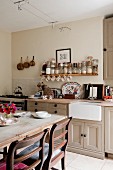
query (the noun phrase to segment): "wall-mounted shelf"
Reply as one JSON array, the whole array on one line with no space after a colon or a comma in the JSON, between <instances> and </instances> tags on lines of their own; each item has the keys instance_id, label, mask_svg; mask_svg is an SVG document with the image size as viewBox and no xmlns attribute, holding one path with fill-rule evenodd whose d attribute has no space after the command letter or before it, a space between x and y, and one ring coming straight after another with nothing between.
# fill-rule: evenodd
<instances>
[{"instance_id":1,"label":"wall-mounted shelf","mask_svg":"<svg viewBox=\"0 0 113 170\"><path fill-rule=\"evenodd\" d=\"M56 81L54 80L59 81L70 81L71 80L73 76L96 76L99 74L48 74L44 75L40 75L42 80L51 81Z\"/></svg>"},{"instance_id":2,"label":"wall-mounted shelf","mask_svg":"<svg viewBox=\"0 0 113 170\"><path fill-rule=\"evenodd\" d=\"M62 76L60 77L67 76L98 76L98 74L96 74L92 73L94 74L90 73L92 74L88 73L86 74L52 74L40 75L41 76L46 76L44 77L50 76L51 77L56 76L54 77Z\"/></svg>"}]
</instances>

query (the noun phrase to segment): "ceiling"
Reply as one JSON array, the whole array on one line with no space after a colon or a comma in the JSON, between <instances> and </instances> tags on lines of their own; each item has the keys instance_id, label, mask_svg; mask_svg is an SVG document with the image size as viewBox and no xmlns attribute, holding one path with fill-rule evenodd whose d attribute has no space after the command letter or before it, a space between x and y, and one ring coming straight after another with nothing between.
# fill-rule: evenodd
<instances>
[{"instance_id":1,"label":"ceiling","mask_svg":"<svg viewBox=\"0 0 113 170\"><path fill-rule=\"evenodd\" d=\"M51 25L55 22L55 24L73 21L79 20L92 17L101 16L112 15L113 13L113 0L23 0L0 0L0 29L11 32L14 32L24 30ZM18 1L23 1L19 3L14 3Z\"/></svg>"}]
</instances>

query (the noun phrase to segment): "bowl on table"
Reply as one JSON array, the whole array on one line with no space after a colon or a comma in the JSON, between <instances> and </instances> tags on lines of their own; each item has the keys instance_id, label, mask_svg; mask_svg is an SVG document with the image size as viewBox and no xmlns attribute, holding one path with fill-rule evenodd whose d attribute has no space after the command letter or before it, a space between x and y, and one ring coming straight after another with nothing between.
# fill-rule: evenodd
<instances>
[{"instance_id":1,"label":"bowl on table","mask_svg":"<svg viewBox=\"0 0 113 170\"><path fill-rule=\"evenodd\" d=\"M49 114L48 113L47 111L39 111L35 113L37 115L35 116L41 117L45 117Z\"/></svg>"}]
</instances>

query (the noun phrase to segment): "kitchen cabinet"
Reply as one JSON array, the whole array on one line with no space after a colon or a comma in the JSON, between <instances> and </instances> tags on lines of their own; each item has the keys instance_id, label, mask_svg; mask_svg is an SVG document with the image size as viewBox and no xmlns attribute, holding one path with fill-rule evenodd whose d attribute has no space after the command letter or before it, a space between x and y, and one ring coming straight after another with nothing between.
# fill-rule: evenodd
<instances>
[{"instance_id":1,"label":"kitchen cabinet","mask_svg":"<svg viewBox=\"0 0 113 170\"><path fill-rule=\"evenodd\" d=\"M97 121L93 121L83 120L73 118L71 122L70 129L70 135L68 149L70 151L83 154L100 158L104 158L104 138L103 127L102 122Z\"/></svg>"},{"instance_id":2,"label":"kitchen cabinet","mask_svg":"<svg viewBox=\"0 0 113 170\"><path fill-rule=\"evenodd\" d=\"M36 111L34 112L39 111L47 111L51 114L66 115L67 117L68 113L68 104L53 103L45 102L32 101L28 101L27 104L27 110L30 111Z\"/></svg>"},{"instance_id":3,"label":"kitchen cabinet","mask_svg":"<svg viewBox=\"0 0 113 170\"><path fill-rule=\"evenodd\" d=\"M112 65L113 61L113 18L107 18L109 19L104 19L104 47L103 51L104 59L104 80L113 80L113 69Z\"/></svg>"},{"instance_id":4,"label":"kitchen cabinet","mask_svg":"<svg viewBox=\"0 0 113 170\"><path fill-rule=\"evenodd\" d=\"M105 152L112 154L113 154L113 107L105 107Z\"/></svg>"}]
</instances>

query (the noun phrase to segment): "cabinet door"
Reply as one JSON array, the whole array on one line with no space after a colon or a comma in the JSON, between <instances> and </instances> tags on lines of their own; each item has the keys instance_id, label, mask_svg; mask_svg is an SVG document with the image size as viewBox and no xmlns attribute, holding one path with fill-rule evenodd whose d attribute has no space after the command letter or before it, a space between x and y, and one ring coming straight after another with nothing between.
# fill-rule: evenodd
<instances>
[{"instance_id":1,"label":"cabinet door","mask_svg":"<svg viewBox=\"0 0 113 170\"><path fill-rule=\"evenodd\" d=\"M105 152L110 153L112 153L113 155L113 107L106 107L105 110Z\"/></svg>"},{"instance_id":2,"label":"cabinet door","mask_svg":"<svg viewBox=\"0 0 113 170\"><path fill-rule=\"evenodd\" d=\"M70 129L69 133L70 131L69 136L70 134L69 139L69 146L81 148L83 148L83 137L84 139L83 135L84 123L82 122L77 121L74 119L73 118L70 124Z\"/></svg>"},{"instance_id":3,"label":"cabinet door","mask_svg":"<svg viewBox=\"0 0 113 170\"><path fill-rule=\"evenodd\" d=\"M113 61L113 18L108 18L110 19L105 19L104 22L104 79L107 80L113 80L113 69L112 65Z\"/></svg>"},{"instance_id":4,"label":"cabinet door","mask_svg":"<svg viewBox=\"0 0 113 170\"><path fill-rule=\"evenodd\" d=\"M84 132L84 148L87 149L93 150L96 151L102 151L102 126L101 124L91 123L85 123Z\"/></svg>"}]
</instances>

